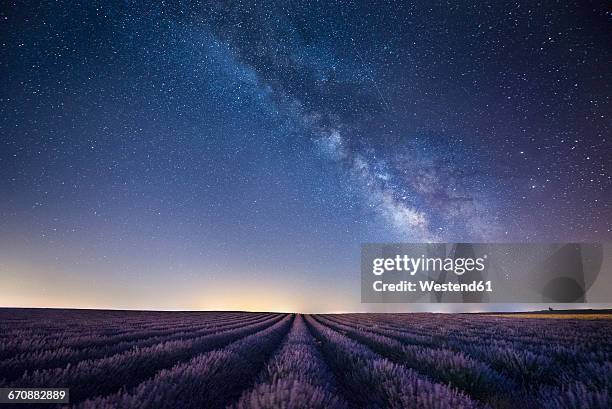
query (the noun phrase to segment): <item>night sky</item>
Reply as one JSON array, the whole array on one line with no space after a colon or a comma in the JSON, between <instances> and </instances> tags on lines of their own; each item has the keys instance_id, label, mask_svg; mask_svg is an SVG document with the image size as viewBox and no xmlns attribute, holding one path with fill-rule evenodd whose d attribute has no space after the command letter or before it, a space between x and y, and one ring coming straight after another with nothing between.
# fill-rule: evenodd
<instances>
[{"instance_id":1,"label":"night sky","mask_svg":"<svg viewBox=\"0 0 612 409\"><path fill-rule=\"evenodd\" d=\"M359 249L362 242L459 241L493 242L606 241L612 240L612 105L612 15L604 2L477 2L473 3L307 1L121 2L6 2L0 8L0 305L189 309L265 309L311 311L368 310L360 301Z\"/></svg>"}]
</instances>

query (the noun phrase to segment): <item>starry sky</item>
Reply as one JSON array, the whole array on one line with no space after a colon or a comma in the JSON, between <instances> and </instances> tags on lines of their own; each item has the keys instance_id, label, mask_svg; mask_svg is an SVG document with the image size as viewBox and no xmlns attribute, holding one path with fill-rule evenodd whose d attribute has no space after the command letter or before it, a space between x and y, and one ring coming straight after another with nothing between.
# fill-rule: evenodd
<instances>
[{"instance_id":1,"label":"starry sky","mask_svg":"<svg viewBox=\"0 0 612 409\"><path fill-rule=\"evenodd\" d=\"M446 2L258 1L122 1L51 2L9 1L0 9L0 227L0 305L182 309L231 309L311 311L360 311L375 308L360 304L359 244L369 242L469 241L484 242L605 241L612 240L612 108L612 14L604 2Z\"/></svg>"}]
</instances>

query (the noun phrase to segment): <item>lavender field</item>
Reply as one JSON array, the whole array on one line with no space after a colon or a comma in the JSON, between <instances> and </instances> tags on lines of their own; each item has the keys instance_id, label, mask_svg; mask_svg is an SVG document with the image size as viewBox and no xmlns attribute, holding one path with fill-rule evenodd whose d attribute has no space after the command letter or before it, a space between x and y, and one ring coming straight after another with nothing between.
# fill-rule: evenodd
<instances>
[{"instance_id":1,"label":"lavender field","mask_svg":"<svg viewBox=\"0 0 612 409\"><path fill-rule=\"evenodd\" d=\"M612 321L603 319L565 319L448 314L365 314L310 315L228 312L152 312L1 309L0 314L0 387L69 387L71 408L230 408L239 409L272 408L542 408L567 409L612 407ZM37 404L32 407L54 406Z\"/></svg>"}]
</instances>

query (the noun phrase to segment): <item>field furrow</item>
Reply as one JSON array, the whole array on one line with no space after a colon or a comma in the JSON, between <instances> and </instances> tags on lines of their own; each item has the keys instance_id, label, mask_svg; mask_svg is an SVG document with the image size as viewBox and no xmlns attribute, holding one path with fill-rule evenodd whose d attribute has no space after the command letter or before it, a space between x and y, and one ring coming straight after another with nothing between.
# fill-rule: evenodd
<instances>
[{"instance_id":1,"label":"field furrow","mask_svg":"<svg viewBox=\"0 0 612 409\"><path fill-rule=\"evenodd\" d=\"M0 379L0 386L14 389L32 387L70 388L69 409L119 408L124 409L209 409L477 409L612 409L612 320L549 319L471 314L339 314L299 315L275 313L215 312L173 312L0 309Z\"/></svg>"},{"instance_id":2,"label":"field furrow","mask_svg":"<svg viewBox=\"0 0 612 409\"><path fill-rule=\"evenodd\" d=\"M402 344L398 340L375 333L362 328L358 329L332 321L323 316L313 316L319 323L343 334L365 345L377 353L394 362L412 369L434 381L444 384L448 384L462 391L469 396L489 404L494 407L512 407L513 392L516 393L517 387L511 380L494 370L489 366L462 353L443 348L436 348Z\"/></svg>"},{"instance_id":3,"label":"field furrow","mask_svg":"<svg viewBox=\"0 0 612 409\"><path fill-rule=\"evenodd\" d=\"M274 324L222 348L198 355L189 361L160 372L154 377L127 391L120 392L109 396L87 401L76 407L80 409L92 409L115 408L164 409L204 407L208 409L223 408L236 397L245 386L250 384L267 359L272 354L288 331L293 318L290 314Z\"/></svg>"},{"instance_id":4,"label":"field furrow","mask_svg":"<svg viewBox=\"0 0 612 409\"><path fill-rule=\"evenodd\" d=\"M229 317L226 321L221 318L210 320L202 316L199 321L193 321L183 322L175 320L162 321L154 324L138 325L128 322L118 323L115 332L108 329L110 324L106 322L92 322L84 330L82 322L74 328L64 326L51 329L51 333L39 332L34 333L24 332L5 341L0 343L0 357L12 357L36 353L42 354L48 350L89 348L133 341L154 336L164 336L181 330L190 331L208 327L212 330L247 320L265 316L261 314L253 314L249 316ZM28 327L28 323L21 323L20 328Z\"/></svg>"},{"instance_id":5,"label":"field furrow","mask_svg":"<svg viewBox=\"0 0 612 409\"><path fill-rule=\"evenodd\" d=\"M397 340L404 344L432 348L444 348L464 354L475 360L485 363L498 372L525 388L530 388L533 384L558 385L563 382L563 378L559 377L559 367L565 367L573 372L581 370L584 362L608 362L611 356L597 346L591 346L589 350L575 348L567 349L551 343L538 349L530 348L519 341L510 339L504 343L499 343L482 334L478 336L474 334L467 335L426 336L420 333L415 333L408 329L390 329L384 326L374 325L368 321L354 321L331 316L328 318L339 324L351 326L357 330L366 328L371 332ZM603 372L595 379L596 383L606 383L608 378ZM468 333L470 329L466 328L464 332ZM606 343L601 343L604 348Z\"/></svg>"},{"instance_id":6,"label":"field furrow","mask_svg":"<svg viewBox=\"0 0 612 409\"><path fill-rule=\"evenodd\" d=\"M39 370L64 367L70 364L77 364L81 361L103 358L138 348L144 348L170 341L191 339L210 334L242 327L269 319L270 315L244 316L242 320L231 320L224 324L222 323L213 325L207 324L186 328L182 326L175 327L171 326L162 331L144 332L139 332L136 336L124 337L112 339L104 339L108 344L103 343L99 340L92 345L80 348L63 347L36 351L20 354L0 362L0 379L7 381L12 381L19 378L29 368L35 366ZM115 343L118 339L122 339Z\"/></svg>"},{"instance_id":7,"label":"field furrow","mask_svg":"<svg viewBox=\"0 0 612 409\"><path fill-rule=\"evenodd\" d=\"M527 408L607 408L612 400L612 368L607 351L610 347L610 340L594 344L587 335L592 323L587 323L581 328L582 322L573 322L561 331L557 328L557 332L567 333L560 338L581 338L580 343L585 345L581 348L571 349L560 346L553 341L537 350L530 344L526 345L510 336L506 342L491 341L487 335L477 334L475 329L466 325L463 334L433 335L441 330L432 331L429 336L421 332L414 333L410 327L399 329L391 329L383 323L369 317L363 318L356 314L352 316L325 316L328 320L336 325L346 325L352 333L369 332L396 340L405 345L423 348L427 351L442 347L462 353L475 360L486 364L503 376L508 378L518 386L510 388L514 407ZM522 320L511 321L505 320L506 332L520 333ZM607 322L600 322L599 332L610 331ZM505 399L491 401L494 405L503 405ZM591 404L580 403L593 399ZM567 331L576 331L568 336ZM392 320L390 316L384 320Z\"/></svg>"},{"instance_id":8,"label":"field furrow","mask_svg":"<svg viewBox=\"0 0 612 409\"><path fill-rule=\"evenodd\" d=\"M152 376L159 371L190 359L194 356L213 349L221 347L249 335L266 328L282 319L282 315L272 315L269 319L253 324L222 332L207 335L187 340L170 341L143 348L138 348L102 359L81 361L76 365L57 369L37 371L26 374L9 385L16 387L63 387L71 384L71 402L78 402L92 396L105 395L126 387L131 387Z\"/></svg>"},{"instance_id":9,"label":"field furrow","mask_svg":"<svg viewBox=\"0 0 612 409\"><path fill-rule=\"evenodd\" d=\"M297 315L290 331L281 347L270 360L258 378L256 385L244 392L238 401L230 406L231 409L256 409L299 408L320 409L333 408L339 409L348 408L344 398L338 395L338 389L333 375L324 362L322 357L317 349L314 338L310 334L301 315Z\"/></svg>"},{"instance_id":10,"label":"field furrow","mask_svg":"<svg viewBox=\"0 0 612 409\"><path fill-rule=\"evenodd\" d=\"M414 371L401 365L396 364L372 351L363 345L321 324L309 315L306 320L315 337L321 342L321 348L327 362L334 372L349 399L352 406L356 408L408 408L412 409L451 408L480 408L482 405L463 394L445 385L431 382Z\"/></svg>"}]
</instances>

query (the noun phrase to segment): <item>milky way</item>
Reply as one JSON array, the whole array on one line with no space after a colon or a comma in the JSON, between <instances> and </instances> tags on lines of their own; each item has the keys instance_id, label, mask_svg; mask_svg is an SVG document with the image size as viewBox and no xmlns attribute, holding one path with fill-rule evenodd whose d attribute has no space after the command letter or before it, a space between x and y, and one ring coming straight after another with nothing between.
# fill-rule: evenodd
<instances>
[{"instance_id":1,"label":"milky way","mask_svg":"<svg viewBox=\"0 0 612 409\"><path fill-rule=\"evenodd\" d=\"M604 5L501 3L454 4L391 2L374 6L349 2L165 2L161 4L94 1L84 5L12 3L1 12L1 69L0 230L5 274L45 281L52 273L59 282L74 281L79 289L94 285L120 286L147 294L167 284L201 282L221 290L237 280L279 281L286 287L301 281L303 293L318 291L321 277L332 277L338 285L357 276L359 243L402 241L591 241L612 239L610 111L612 20ZM356 285L343 294L351 298ZM53 295L52 284L43 290Z\"/></svg>"}]
</instances>

